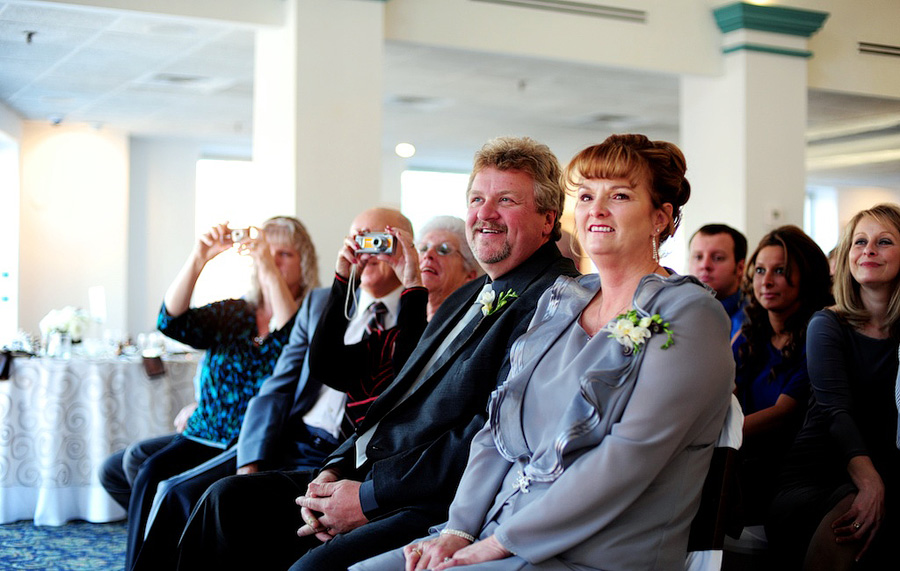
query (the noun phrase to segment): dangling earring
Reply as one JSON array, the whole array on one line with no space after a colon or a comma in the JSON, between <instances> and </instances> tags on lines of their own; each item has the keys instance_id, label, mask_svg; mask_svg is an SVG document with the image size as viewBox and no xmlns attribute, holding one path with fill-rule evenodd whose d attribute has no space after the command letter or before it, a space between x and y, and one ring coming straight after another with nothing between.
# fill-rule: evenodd
<instances>
[{"instance_id":1,"label":"dangling earring","mask_svg":"<svg viewBox=\"0 0 900 571\"><path fill-rule=\"evenodd\" d=\"M657 240L657 236L655 235L651 237L652 249L652 255L654 262L659 263L659 258ZM659 229L656 229L656 234L659 234Z\"/></svg>"}]
</instances>

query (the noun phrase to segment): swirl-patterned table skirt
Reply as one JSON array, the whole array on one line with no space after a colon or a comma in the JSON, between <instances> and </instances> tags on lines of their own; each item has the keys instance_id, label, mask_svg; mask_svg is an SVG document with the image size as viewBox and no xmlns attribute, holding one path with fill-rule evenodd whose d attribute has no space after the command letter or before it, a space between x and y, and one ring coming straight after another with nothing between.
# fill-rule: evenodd
<instances>
[{"instance_id":1,"label":"swirl-patterned table skirt","mask_svg":"<svg viewBox=\"0 0 900 571\"><path fill-rule=\"evenodd\" d=\"M0 382L0 524L32 519L36 525L61 525L70 520L80 519L92 522L106 522L121 519L126 514L108 495L99 483L98 469L109 454L137 440L172 432L174 417L183 406L193 400L193 378L197 365L197 358L165 361L165 375L149 379L140 360L114 360L18 358L13 362L10 380Z\"/></svg>"}]
</instances>

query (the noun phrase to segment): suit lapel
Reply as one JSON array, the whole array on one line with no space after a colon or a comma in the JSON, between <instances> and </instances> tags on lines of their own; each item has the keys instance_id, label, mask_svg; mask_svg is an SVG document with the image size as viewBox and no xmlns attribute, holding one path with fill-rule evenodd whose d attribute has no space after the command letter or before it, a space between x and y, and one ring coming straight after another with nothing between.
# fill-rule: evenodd
<instances>
[{"instance_id":1,"label":"suit lapel","mask_svg":"<svg viewBox=\"0 0 900 571\"><path fill-rule=\"evenodd\" d=\"M492 287L496 295L511 290L521 297L555 260L559 255L554 243L543 247L541 251L555 251L556 256L543 256L538 252L520 267L494 281ZM427 384L429 378L442 368L450 359L455 358L458 352L462 350L475 335L486 328L490 328L518 300L515 299L487 316L478 316L472 319L424 375L415 392ZM448 320L439 330L440 334L430 340L429 349L420 354L421 365L417 363L416 370L424 364L450 329L464 316L487 280L487 276L479 281L479 287L459 311L454 314L454 319ZM404 385L403 394L407 391L408 385Z\"/></svg>"},{"instance_id":2,"label":"suit lapel","mask_svg":"<svg viewBox=\"0 0 900 571\"><path fill-rule=\"evenodd\" d=\"M433 331L429 331L430 325L420 343L420 347L410 358L396 380L382 394L372 405L358 430L364 430L396 406L419 376L421 370L449 332L464 316L489 278L485 276L462 287L471 288L465 302L460 302L450 317L440 317L444 320ZM497 295L511 289L522 298L531 285L543 275L546 269L562 257L554 242L543 245L532 257L508 274L497 279L492 285ZM422 381L414 392L418 392L424 386L428 386L428 380L464 347L468 344L475 334L493 325L513 305L520 300L513 301L491 314L480 319L474 318L464 329L422 377ZM577 274L572 265L572 275Z\"/></svg>"},{"instance_id":3,"label":"suit lapel","mask_svg":"<svg viewBox=\"0 0 900 571\"><path fill-rule=\"evenodd\" d=\"M443 353L427 372L424 378L425 380L441 368L449 360L455 357L460 350L467 345L471 338L485 329L489 329L492 325L501 315L507 306L487 316L479 314L472 318L468 324L460 332Z\"/></svg>"},{"instance_id":4,"label":"suit lapel","mask_svg":"<svg viewBox=\"0 0 900 571\"><path fill-rule=\"evenodd\" d=\"M485 277L466 287L471 287L475 290L467 299L467 303L460 303L453 314L439 323L435 329L422 339L419 349L411 356L409 361L395 380L372 405L366 416L366 420L380 418L382 413L392 408L406 393L410 386L418 377L418 372L422 369L449 332L465 315L488 278ZM473 319L471 324L458 335L456 340L440 357L423 378L426 379L436 368L438 363L443 364L453 352L462 337L468 338L479 320ZM360 429L364 428L368 424L365 419ZM382 405L389 407L383 411L379 409ZM470 329L469 334L465 335L466 329Z\"/></svg>"}]
</instances>

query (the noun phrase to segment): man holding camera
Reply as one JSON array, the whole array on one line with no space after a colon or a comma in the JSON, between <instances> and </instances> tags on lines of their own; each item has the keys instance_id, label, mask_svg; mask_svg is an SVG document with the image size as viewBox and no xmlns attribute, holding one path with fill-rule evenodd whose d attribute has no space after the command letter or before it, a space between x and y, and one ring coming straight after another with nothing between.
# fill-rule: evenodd
<instances>
[{"instance_id":1,"label":"man holding camera","mask_svg":"<svg viewBox=\"0 0 900 571\"><path fill-rule=\"evenodd\" d=\"M486 406L491 391L507 376L510 346L528 327L539 296L561 275L578 275L571 261L562 257L557 247L564 196L558 163L550 149L530 139L501 138L490 141L477 153L467 192L468 210L466 225L468 241L488 277L473 280L451 295L432 318L420 342L390 387L374 402L355 433L328 458L322 471L229 477L210 488L191 517L180 543L179 569L254 567L262 559L273 568L290 566L292 570L345 570L349 565L406 543L426 533L428 527L444 520L466 462L470 441L487 420Z\"/></svg>"},{"instance_id":2,"label":"man holding camera","mask_svg":"<svg viewBox=\"0 0 900 571\"><path fill-rule=\"evenodd\" d=\"M309 469L318 466L335 446L350 435L372 400L389 385L417 343L426 325L427 290L421 285L417 254L412 245L412 223L396 209L374 208L360 213L351 224L350 235L338 253L335 281L331 292L324 288L312 290L299 311L290 338L272 373L249 404L237 445L204 464L160 484L144 544L133 566L133 571L173 568L177 541L193 507L208 486L229 475L254 473L263 470ZM346 297L352 264L359 280L359 291L351 300ZM359 251L364 243L371 246L372 237L393 245L392 249L377 243L370 254ZM313 352L319 353L320 374L313 378ZM348 322L344 314L345 301L357 310ZM389 234L365 235L371 229Z\"/></svg>"},{"instance_id":3,"label":"man holding camera","mask_svg":"<svg viewBox=\"0 0 900 571\"><path fill-rule=\"evenodd\" d=\"M394 379L415 347L426 325L427 290L423 287L417 253L412 241L413 233L410 221L398 211L385 208L373 208L362 213L355 218L337 258L333 285L323 316L310 345L310 378L339 391L346 402L343 406L330 407L332 411L342 411L338 418L330 417L327 422L335 423L343 438L349 438L374 400ZM360 289L357 297L353 291L358 276Z\"/></svg>"}]
</instances>

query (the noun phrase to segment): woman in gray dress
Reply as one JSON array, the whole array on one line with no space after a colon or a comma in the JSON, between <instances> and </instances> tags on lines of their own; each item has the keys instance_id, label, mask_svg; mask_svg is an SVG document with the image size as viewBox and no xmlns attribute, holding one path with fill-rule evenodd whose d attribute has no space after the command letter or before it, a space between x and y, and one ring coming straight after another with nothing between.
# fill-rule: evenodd
<instances>
[{"instance_id":1,"label":"woman in gray dress","mask_svg":"<svg viewBox=\"0 0 900 571\"><path fill-rule=\"evenodd\" d=\"M489 422L473 441L468 464L449 513L449 522L437 535L353 566L353 570L443 569L460 566L467 570L572 569L684 569L690 523L697 509L706 472L729 405L734 375L727 314L711 292L692 277L678 276L659 265L658 246L675 231L690 192L683 154L671 143L651 141L640 135L616 135L577 154L566 170L567 183L576 198L576 235L599 272L576 280L561 278L541 298L530 328L512 347L510 377L492 395Z\"/></svg>"}]
</instances>

